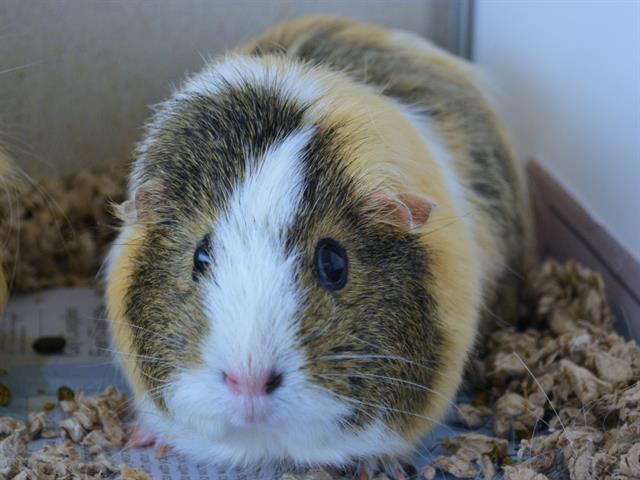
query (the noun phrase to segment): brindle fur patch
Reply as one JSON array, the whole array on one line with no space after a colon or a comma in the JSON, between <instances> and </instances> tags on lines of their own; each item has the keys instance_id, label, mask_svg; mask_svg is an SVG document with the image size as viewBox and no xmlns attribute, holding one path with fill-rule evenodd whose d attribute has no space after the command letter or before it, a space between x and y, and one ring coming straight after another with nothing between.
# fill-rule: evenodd
<instances>
[{"instance_id":1,"label":"brindle fur patch","mask_svg":"<svg viewBox=\"0 0 640 480\"><path fill-rule=\"evenodd\" d=\"M493 238L506 259L499 284L487 284L485 290L487 311L482 323L487 330L496 316L511 324L517 320L517 298L520 294L524 264L523 246L525 241L525 229L523 221L523 195L511 152L495 116L484 98L466 72L436 56L430 61L417 57L415 51L404 45L400 46L389 41L386 31L374 26L356 23L345 19L314 17L283 25L268 32L250 46L250 52L259 55L278 53L310 63L347 73L350 77L377 88L382 94L418 108L433 120L449 143L449 148L456 154L458 170L467 188L468 200L485 214L483 220L492 224Z\"/></svg>"},{"instance_id":2,"label":"brindle fur patch","mask_svg":"<svg viewBox=\"0 0 640 480\"><path fill-rule=\"evenodd\" d=\"M305 174L307 184L303 206L289 235L291 247L303 253L298 279L308 293L302 309L300 336L301 345L308 356L307 372L313 381L332 391L342 400L357 407L352 417L344 420L344 426L350 428L361 427L377 418L402 429L412 420L411 413L423 412L430 396L425 391L431 383L434 371L438 369L438 351L442 348L435 302L426 287L429 282L429 254L417 236L369 219L363 212L366 206L355 183L340 167L348 164L350 157L357 154L350 143L340 138L340 126L326 130L320 127L307 152ZM326 237L333 238L342 244L349 256L349 276L346 286L339 291L329 292L319 286L313 274L313 252L318 241Z\"/></svg>"}]
</instances>

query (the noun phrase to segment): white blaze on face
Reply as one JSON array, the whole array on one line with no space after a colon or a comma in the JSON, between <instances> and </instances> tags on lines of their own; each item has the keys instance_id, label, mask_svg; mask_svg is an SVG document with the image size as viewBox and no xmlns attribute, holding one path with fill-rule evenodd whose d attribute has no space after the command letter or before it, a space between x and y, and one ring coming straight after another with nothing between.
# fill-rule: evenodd
<instances>
[{"instance_id":1,"label":"white blaze on face","mask_svg":"<svg viewBox=\"0 0 640 480\"><path fill-rule=\"evenodd\" d=\"M234 190L223 212L212 228L212 249L213 263L210 276L203 278L203 307L210 322L210 334L203 346L204 363L213 369L241 373L268 373L271 369L286 374L297 356L294 341L296 333L296 318L301 294L295 281L296 252L286 253L285 246L287 233L293 222L302 198L304 186L302 155L313 133L309 129L291 135L267 150L262 159L248 160L245 178Z\"/></svg>"}]
</instances>

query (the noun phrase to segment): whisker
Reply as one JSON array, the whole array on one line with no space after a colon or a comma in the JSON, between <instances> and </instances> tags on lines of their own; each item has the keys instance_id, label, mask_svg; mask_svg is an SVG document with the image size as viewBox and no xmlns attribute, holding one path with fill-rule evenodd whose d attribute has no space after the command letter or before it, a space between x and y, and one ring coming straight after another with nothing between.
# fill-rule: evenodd
<instances>
[{"instance_id":1,"label":"whisker","mask_svg":"<svg viewBox=\"0 0 640 480\"><path fill-rule=\"evenodd\" d=\"M377 360L381 360L398 361L433 372L442 377L457 381L457 376L453 376L439 371L437 367L416 361L387 350L384 354L335 354L318 356L310 359L310 363L315 363L325 361L356 360L366 360L370 359ZM347 335L356 341L370 346L373 351L386 350L363 339L355 336L347 332Z\"/></svg>"},{"instance_id":2,"label":"whisker","mask_svg":"<svg viewBox=\"0 0 640 480\"><path fill-rule=\"evenodd\" d=\"M462 412L458 406L449 398L440 392L423 385L399 378L376 374L356 373L351 374L349 373L341 374L343 373L328 373L326 374L319 374L319 376L330 377L347 377L345 378L353 377L375 379L385 380L394 383L401 383L438 396L444 400L458 412L462 415Z\"/></svg>"},{"instance_id":3,"label":"whisker","mask_svg":"<svg viewBox=\"0 0 640 480\"><path fill-rule=\"evenodd\" d=\"M147 373L140 369L137 370L143 375L143 376L161 384L165 385L169 383L169 380L165 379L160 379L153 376Z\"/></svg>"},{"instance_id":4,"label":"whisker","mask_svg":"<svg viewBox=\"0 0 640 480\"><path fill-rule=\"evenodd\" d=\"M332 394L350 403L363 405L391 412L407 415L426 420L434 424L445 428L452 434L456 433L452 428L438 420L431 417L411 412L398 409L388 406L383 406L370 403L350 397L331 391L331 395Z\"/></svg>"},{"instance_id":5,"label":"whisker","mask_svg":"<svg viewBox=\"0 0 640 480\"><path fill-rule=\"evenodd\" d=\"M125 325L134 328L138 329L145 332L153 335L160 339L165 341L169 344L179 349L183 348L183 345L177 339L166 336L161 334L157 332L141 326L128 322L120 320L110 320L111 323Z\"/></svg>"},{"instance_id":6,"label":"whisker","mask_svg":"<svg viewBox=\"0 0 640 480\"><path fill-rule=\"evenodd\" d=\"M157 363L162 364L173 365L174 362L164 359L157 357L150 356L133 353L123 352L115 349L111 349L102 347L98 347L98 350L104 351L128 357L131 357L152 363Z\"/></svg>"},{"instance_id":7,"label":"whisker","mask_svg":"<svg viewBox=\"0 0 640 480\"><path fill-rule=\"evenodd\" d=\"M419 367L434 371L437 369L434 367L419 363L401 356L395 355L366 354L365 354L335 354L331 355L327 355L313 358L314 361L333 360L356 360L361 359L365 360L372 359L378 359L399 361Z\"/></svg>"},{"instance_id":8,"label":"whisker","mask_svg":"<svg viewBox=\"0 0 640 480\"><path fill-rule=\"evenodd\" d=\"M162 384L147 390L144 395L152 400L160 397L164 392L167 386L166 384ZM140 400L134 396L132 396L118 409L118 413L120 413L126 409L133 408L137 411L139 411L139 406Z\"/></svg>"},{"instance_id":9,"label":"whisker","mask_svg":"<svg viewBox=\"0 0 640 480\"><path fill-rule=\"evenodd\" d=\"M357 405L354 407L358 410L355 410L365 415L373 422L380 420L380 418L369 412L365 409ZM347 419L343 417L338 420L342 425L347 427L353 431L358 430L357 426L355 429L355 424ZM314 386L316 390L318 390L325 394L340 396L340 395L328 389L322 388L324 387ZM351 397L344 397L345 399Z\"/></svg>"}]
</instances>

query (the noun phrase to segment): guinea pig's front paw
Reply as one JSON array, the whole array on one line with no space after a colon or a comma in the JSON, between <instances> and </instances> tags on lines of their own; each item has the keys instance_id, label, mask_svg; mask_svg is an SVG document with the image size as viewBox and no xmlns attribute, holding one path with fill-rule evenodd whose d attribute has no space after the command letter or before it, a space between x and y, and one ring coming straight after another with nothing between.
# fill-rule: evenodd
<instances>
[{"instance_id":1,"label":"guinea pig's front paw","mask_svg":"<svg viewBox=\"0 0 640 480\"><path fill-rule=\"evenodd\" d=\"M129 437L126 443L126 447L131 448L142 448L149 447L155 444L156 446L155 455L158 459L164 456L169 452L169 446L164 443L158 442L156 434L150 430L141 423L136 423L129 433Z\"/></svg>"},{"instance_id":2,"label":"guinea pig's front paw","mask_svg":"<svg viewBox=\"0 0 640 480\"><path fill-rule=\"evenodd\" d=\"M156 435L152 431L147 428L141 423L136 423L130 430L128 439L126 443L126 447L135 448L142 448L151 446L156 443Z\"/></svg>"},{"instance_id":3,"label":"guinea pig's front paw","mask_svg":"<svg viewBox=\"0 0 640 480\"><path fill-rule=\"evenodd\" d=\"M415 467L399 460L392 460L386 459L383 461L377 460L362 461L350 468L345 473L353 475L359 480L411 480L416 478L417 472Z\"/></svg>"}]
</instances>

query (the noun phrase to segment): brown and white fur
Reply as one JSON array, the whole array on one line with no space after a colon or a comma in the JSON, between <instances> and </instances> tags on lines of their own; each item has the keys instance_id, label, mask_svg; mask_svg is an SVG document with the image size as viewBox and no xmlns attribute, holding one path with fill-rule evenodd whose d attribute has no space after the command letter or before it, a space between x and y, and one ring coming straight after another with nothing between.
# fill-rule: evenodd
<instances>
[{"instance_id":1,"label":"brown and white fur","mask_svg":"<svg viewBox=\"0 0 640 480\"><path fill-rule=\"evenodd\" d=\"M482 327L497 318L510 322L515 318L524 235L521 193L514 161L497 118L478 87L472 66L410 34L334 18L306 18L280 25L240 50L207 65L203 71L188 78L170 98L158 106L139 147L130 182L130 199L121 210L124 225L107 261L108 309L115 343L136 396L144 425L172 446L202 461L249 466L284 463L300 466L361 464L365 474L380 467L391 471L410 456L419 441L445 413L461 381L463 370ZM344 287L332 292L319 284L314 259L319 241L328 237L341 244L348 257L348 278Z\"/></svg>"}]
</instances>

